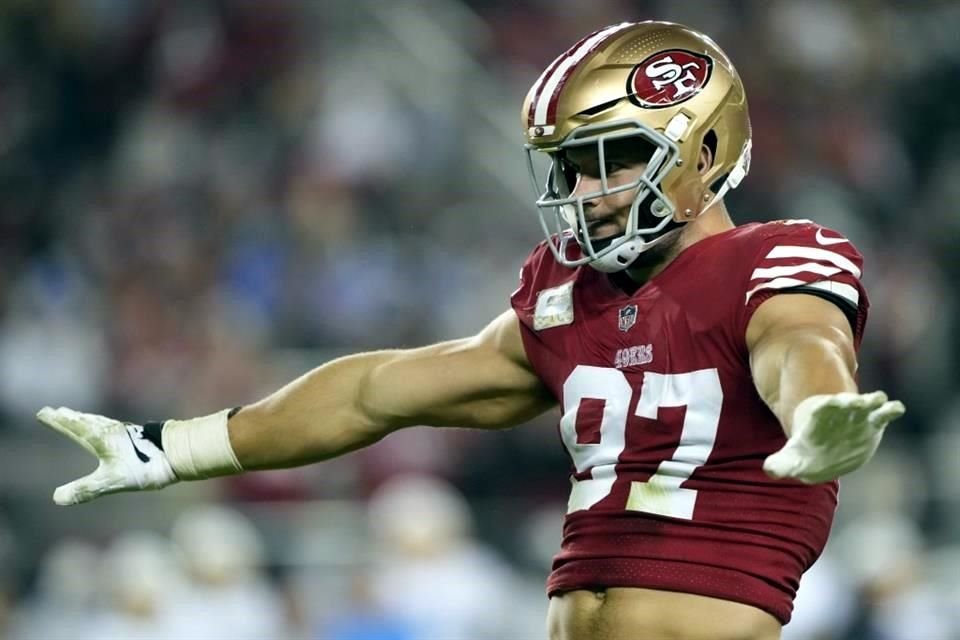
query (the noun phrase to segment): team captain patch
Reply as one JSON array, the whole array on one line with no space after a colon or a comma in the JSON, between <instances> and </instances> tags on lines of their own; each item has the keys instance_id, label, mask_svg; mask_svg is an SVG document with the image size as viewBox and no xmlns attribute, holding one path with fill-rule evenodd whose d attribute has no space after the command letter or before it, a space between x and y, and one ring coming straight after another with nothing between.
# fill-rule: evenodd
<instances>
[{"instance_id":1,"label":"team captain patch","mask_svg":"<svg viewBox=\"0 0 960 640\"><path fill-rule=\"evenodd\" d=\"M542 290L538 294L534 315L533 328L537 331L554 327L572 324L574 317L574 312L572 295L573 289L573 282L571 281L559 286Z\"/></svg>"}]
</instances>

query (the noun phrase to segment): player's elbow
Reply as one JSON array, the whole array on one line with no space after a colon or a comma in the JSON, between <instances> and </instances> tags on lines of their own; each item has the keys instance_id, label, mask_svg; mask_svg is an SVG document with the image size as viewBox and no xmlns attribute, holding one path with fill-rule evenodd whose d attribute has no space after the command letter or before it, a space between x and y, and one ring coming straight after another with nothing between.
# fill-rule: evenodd
<instances>
[{"instance_id":1,"label":"player's elbow","mask_svg":"<svg viewBox=\"0 0 960 640\"><path fill-rule=\"evenodd\" d=\"M350 422L356 430L380 437L410 424L410 420L405 420L401 409L402 403L395 401L395 395L389 380L391 359L373 365L366 373L356 388L353 400L349 406Z\"/></svg>"}]
</instances>

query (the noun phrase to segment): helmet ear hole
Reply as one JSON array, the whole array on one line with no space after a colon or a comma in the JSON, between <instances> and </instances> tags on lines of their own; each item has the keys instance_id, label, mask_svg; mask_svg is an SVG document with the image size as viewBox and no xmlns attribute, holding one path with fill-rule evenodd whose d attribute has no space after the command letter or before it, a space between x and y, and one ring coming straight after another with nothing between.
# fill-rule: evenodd
<instances>
[{"instance_id":1,"label":"helmet ear hole","mask_svg":"<svg viewBox=\"0 0 960 640\"><path fill-rule=\"evenodd\" d=\"M710 166L708 166L704 159L702 148L701 149L701 154L697 166L697 170L702 173L709 169L717 155L718 138L716 132L712 129L705 134L702 145L706 147L709 152Z\"/></svg>"},{"instance_id":2,"label":"helmet ear hole","mask_svg":"<svg viewBox=\"0 0 960 640\"><path fill-rule=\"evenodd\" d=\"M718 138L715 130L711 129L706 133L704 137L703 144L709 148L711 155L715 157L717 153L718 142Z\"/></svg>"}]
</instances>

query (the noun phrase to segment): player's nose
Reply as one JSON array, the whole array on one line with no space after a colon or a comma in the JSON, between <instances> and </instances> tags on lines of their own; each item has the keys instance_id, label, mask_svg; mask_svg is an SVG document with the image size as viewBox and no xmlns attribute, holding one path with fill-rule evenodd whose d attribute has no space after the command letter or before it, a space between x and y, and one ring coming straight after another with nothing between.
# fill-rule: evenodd
<instances>
[{"instance_id":1,"label":"player's nose","mask_svg":"<svg viewBox=\"0 0 960 640\"><path fill-rule=\"evenodd\" d=\"M575 197L582 197L585 210L593 209L601 203L602 197L602 183L600 179L588 176L581 175L578 179L571 194Z\"/></svg>"}]
</instances>

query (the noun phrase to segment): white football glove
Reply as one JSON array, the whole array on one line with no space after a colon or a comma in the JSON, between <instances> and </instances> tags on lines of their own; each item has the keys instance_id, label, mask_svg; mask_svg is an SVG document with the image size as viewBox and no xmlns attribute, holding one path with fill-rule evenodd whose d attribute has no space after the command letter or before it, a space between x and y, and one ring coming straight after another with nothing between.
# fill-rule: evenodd
<instances>
[{"instance_id":1,"label":"white football glove","mask_svg":"<svg viewBox=\"0 0 960 640\"><path fill-rule=\"evenodd\" d=\"M833 480L860 467L871 458L879 445L886 427L892 421L906 413L902 401L889 401L883 390L865 394L848 392L812 396L804 400L795 408L792 433L784 447L766 459L763 466L765 472L772 477L794 479L809 484L814 484Z\"/></svg>"},{"instance_id":2,"label":"white football glove","mask_svg":"<svg viewBox=\"0 0 960 640\"><path fill-rule=\"evenodd\" d=\"M57 488L52 497L57 505L72 505L82 503L103 495L120 492L162 488L178 480L164 452L144 437L141 425L121 422L101 415L82 413L63 407L56 409L45 407L36 414L40 421L72 439L98 458L99 466L92 473Z\"/></svg>"}]
</instances>

